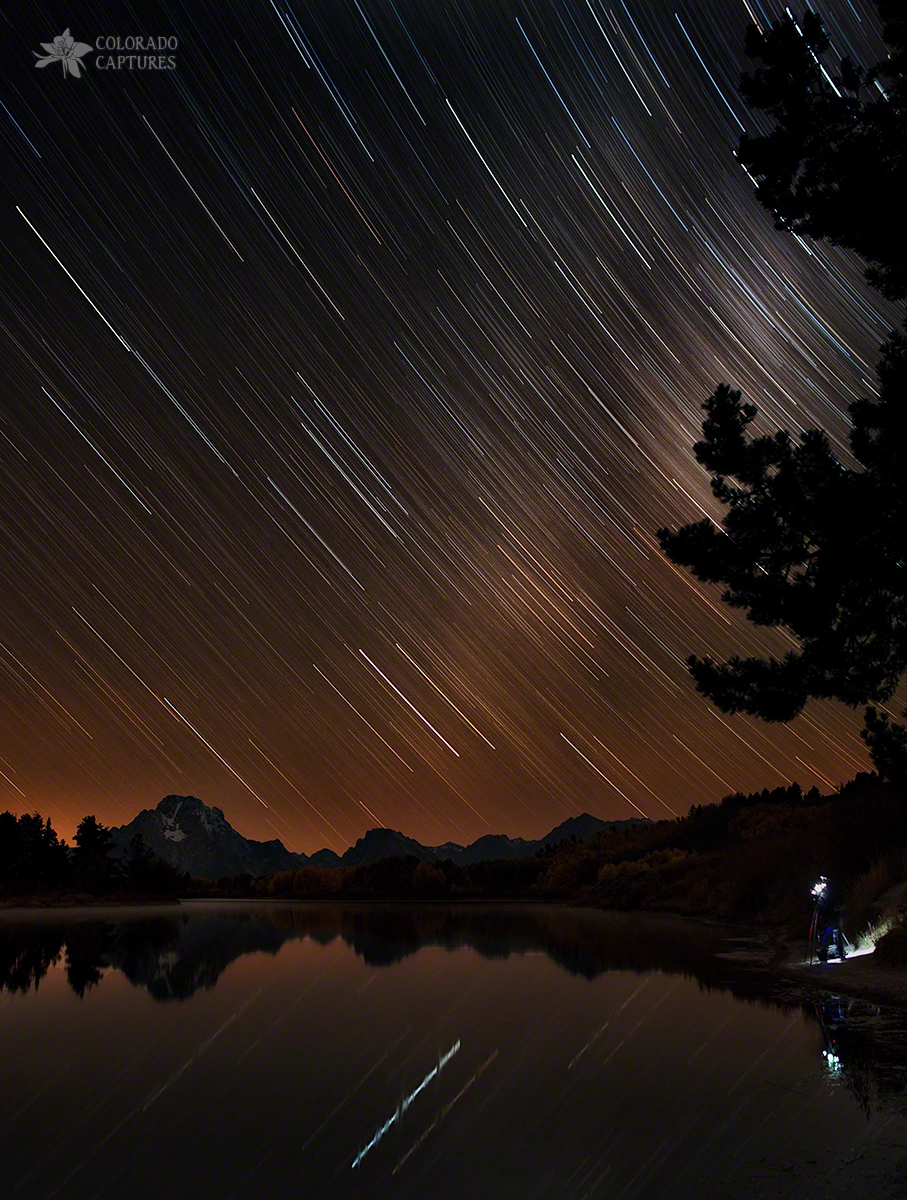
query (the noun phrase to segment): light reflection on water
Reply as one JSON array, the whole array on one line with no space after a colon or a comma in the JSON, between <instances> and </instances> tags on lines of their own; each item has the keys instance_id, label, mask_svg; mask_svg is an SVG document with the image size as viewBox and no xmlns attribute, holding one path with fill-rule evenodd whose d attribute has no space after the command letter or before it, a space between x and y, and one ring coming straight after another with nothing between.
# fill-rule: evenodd
<instances>
[{"instance_id":1,"label":"light reflection on water","mask_svg":"<svg viewBox=\"0 0 907 1200\"><path fill-rule=\"evenodd\" d=\"M0 1021L4 1050L0 1071L0 1156L5 1194L14 1197L535 1197L700 1197L744 1195L765 1161L790 1162L871 1146L881 1134L904 1136L904 1118L883 1109L900 1080L859 1036L849 1036L849 1006L828 1001L809 1009L759 1001L755 982L714 957L719 931L674 921L545 908L194 906L78 916L4 914L0 923ZM830 1073L823 1053L832 1038L842 1064Z\"/></svg>"}]
</instances>

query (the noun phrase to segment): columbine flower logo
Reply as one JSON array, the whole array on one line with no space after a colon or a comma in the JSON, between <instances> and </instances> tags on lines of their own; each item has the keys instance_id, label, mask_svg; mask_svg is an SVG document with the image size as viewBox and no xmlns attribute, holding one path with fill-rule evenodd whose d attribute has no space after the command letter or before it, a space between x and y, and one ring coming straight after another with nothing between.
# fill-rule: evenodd
<instances>
[{"instance_id":1,"label":"columbine flower logo","mask_svg":"<svg viewBox=\"0 0 907 1200\"><path fill-rule=\"evenodd\" d=\"M37 52L33 52L38 60L34 66L41 69L50 63L60 61L62 65L64 77L68 74L72 74L75 78L80 78L80 66L79 59L89 52L93 52L93 47L85 43L76 42L68 28L63 34L55 38L53 43L42 43L43 49L47 52L47 56L40 56Z\"/></svg>"}]
</instances>

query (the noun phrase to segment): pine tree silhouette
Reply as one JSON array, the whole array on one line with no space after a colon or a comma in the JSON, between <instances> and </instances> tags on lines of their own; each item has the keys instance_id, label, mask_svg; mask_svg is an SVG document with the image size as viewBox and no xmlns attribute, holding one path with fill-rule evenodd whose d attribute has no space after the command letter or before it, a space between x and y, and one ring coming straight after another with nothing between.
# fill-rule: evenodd
<instances>
[{"instance_id":1,"label":"pine tree silhouette","mask_svg":"<svg viewBox=\"0 0 907 1200\"><path fill-rule=\"evenodd\" d=\"M851 403L851 448L860 468L853 470L838 459L821 429L752 437L747 432L758 411L725 383L704 403L703 439L694 446L695 456L711 475L712 494L726 507L722 533L708 520L657 532L664 553L702 580L726 585L721 598L757 625L786 627L800 645L782 658L733 657L723 664L692 655L687 662L698 689L726 713L745 712L770 721L791 721L810 697L837 699L852 707L891 700L907 665L907 336L895 330L881 349L878 396ZM867 280L892 301L907 298L907 236L904 201L907 186L907 16L897 0L879 0L889 58L865 70L845 59L834 75L824 63L830 44L818 17L808 11L800 22L788 17L763 34L753 25L746 35L747 52L763 64L740 82L743 99L772 116L776 128L764 137L741 137L739 157L756 181L758 199L773 213L777 227L853 249L867 262ZM868 707L863 735L881 777L902 783L907 775L907 729Z\"/></svg>"}]
</instances>

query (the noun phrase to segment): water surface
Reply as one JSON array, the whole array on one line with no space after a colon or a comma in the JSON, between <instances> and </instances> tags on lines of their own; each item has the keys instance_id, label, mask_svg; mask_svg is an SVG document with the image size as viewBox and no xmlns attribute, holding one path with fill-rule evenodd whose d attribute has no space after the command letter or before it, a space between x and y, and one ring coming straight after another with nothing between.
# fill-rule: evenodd
<instances>
[{"instance_id":1,"label":"water surface","mask_svg":"<svg viewBox=\"0 0 907 1200\"><path fill-rule=\"evenodd\" d=\"M898 1056L873 1041L866 1007L817 995L815 1006L765 993L760 981L735 971L719 929L671 920L538 907L236 905L187 903L177 908L0 915L0 1153L5 1195L12 1197L514 1197L714 1197L785 1193L773 1177L815 1158L818 1173L843 1156L863 1155L877 1173L867 1196L885 1195L907 1136L900 1109L903 1074Z\"/></svg>"}]
</instances>

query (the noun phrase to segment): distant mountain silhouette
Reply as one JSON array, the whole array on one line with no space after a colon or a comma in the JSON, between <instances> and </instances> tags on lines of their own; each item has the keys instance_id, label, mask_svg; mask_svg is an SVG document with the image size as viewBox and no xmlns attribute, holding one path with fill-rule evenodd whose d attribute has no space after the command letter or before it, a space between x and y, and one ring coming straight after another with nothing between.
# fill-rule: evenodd
<instances>
[{"instance_id":1,"label":"distant mountain silhouette","mask_svg":"<svg viewBox=\"0 0 907 1200\"><path fill-rule=\"evenodd\" d=\"M278 839L260 842L244 838L227 821L221 809L207 806L197 797L170 795L162 800L154 810L144 810L130 823L113 830L113 856L118 857L124 855L131 839L139 833L157 856L181 872L187 872L193 877L217 878L245 874L256 876L269 875L282 870L296 870L310 862L306 856L288 851Z\"/></svg>"},{"instance_id":2,"label":"distant mountain silhouette","mask_svg":"<svg viewBox=\"0 0 907 1200\"><path fill-rule=\"evenodd\" d=\"M341 856L327 848L308 856L287 850L279 839L261 842L245 838L230 825L220 808L206 806L198 797L168 795L153 809L143 810L131 823L112 830L114 857L123 857L131 839L139 832L155 854L181 872L197 877L217 878L246 874L257 877L287 870L297 870L309 863L324 867L368 865L382 858L412 856L427 864L448 859L461 866L489 860L529 858L542 848L573 837L580 842L603 830L644 823L638 818L622 821L606 822L587 813L564 821L543 838L534 840L487 834L468 846L450 842L435 847L425 846L397 831L383 828L371 829Z\"/></svg>"},{"instance_id":3,"label":"distant mountain silhouette","mask_svg":"<svg viewBox=\"0 0 907 1200\"><path fill-rule=\"evenodd\" d=\"M440 846L423 848L433 853L434 860L450 859L461 866L484 861L505 859L509 860L530 857L545 846L557 844L575 837L579 843L601 831L641 824L649 824L648 820L637 818L620 821L607 822L585 813L565 820L541 839L527 840L520 838L510 838L505 835L485 835L466 847L453 843L446 843ZM411 848L407 853L416 853Z\"/></svg>"},{"instance_id":4,"label":"distant mountain silhouette","mask_svg":"<svg viewBox=\"0 0 907 1200\"><path fill-rule=\"evenodd\" d=\"M368 864L389 857L413 856L424 862L436 862L438 857L433 848L425 847L415 840L407 837L401 833L385 828L376 828L370 830L342 855L338 864L346 867Z\"/></svg>"},{"instance_id":5,"label":"distant mountain silhouette","mask_svg":"<svg viewBox=\"0 0 907 1200\"><path fill-rule=\"evenodd\" d=\"M457 847L449 842L441 851L438 857L449 858L459 865L467 865L482 861L530 857L544 843L540 842L530 842L520 838L511 839L505 835L488 834L483 836L467 847Z\"/></svg>"}]
</instances>

